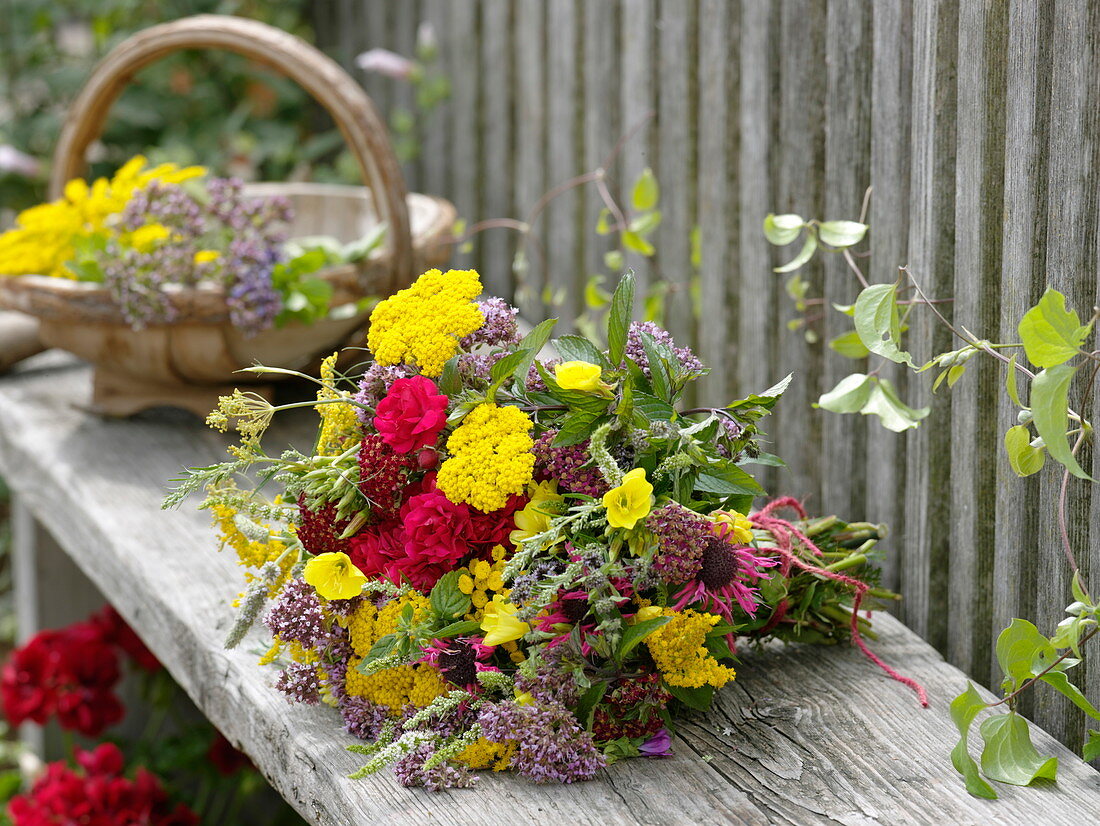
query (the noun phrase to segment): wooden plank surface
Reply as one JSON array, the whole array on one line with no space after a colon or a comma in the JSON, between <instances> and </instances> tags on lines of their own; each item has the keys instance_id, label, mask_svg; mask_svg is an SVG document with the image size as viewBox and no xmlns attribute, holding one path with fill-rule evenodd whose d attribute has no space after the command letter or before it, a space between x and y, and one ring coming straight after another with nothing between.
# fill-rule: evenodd
<instances>
[{"instance_id":1,"label":"wooden plank surface","mask_svg":"<svg viewBox=\"0 0 1100 826\"><path fill-rule=\"evenodd\" d=\"M488 776L476 791L439 794L401 788L388 773L361 782L344 779L358 762L342 748L348 741L331 709L289 706L272 687L275 671L254 664L263 640L255 633L237 650L226 653L219 644L234 618L228 603L240 587L240 571L229 555L218 555L206 515L187 507L169 513L158 510L166 480L187 465L217 461L224 453L225 439L180 414L149 414L130 422L95 419L76 408L90 395L90 371L63 358L48 354L0 382L0 470L22 502L131 623L212 722L246 750L277 789L312 823L479 824L551 823L606 824L736 823L755 824L985 824L1086 823L1100 817L1100 776L1043 733L1036 732L1037 747L1060 756L1062 781L1047 789L1004 788L1000 803L969 798L946 758L956 736L946 703L964 684L965 677L890 616L878 616L880 655L926 684L933 706L922 711L908 690L888 680L853 649L770 646L760 653L744 652L738 679L720 694L715 710L686 721L672 760L631 760L604 771L596 781L569 786L536 786L506 775ZM273 443L306 445L313 436L308 413L272 430Z\"/></svg>"}]
</instances>

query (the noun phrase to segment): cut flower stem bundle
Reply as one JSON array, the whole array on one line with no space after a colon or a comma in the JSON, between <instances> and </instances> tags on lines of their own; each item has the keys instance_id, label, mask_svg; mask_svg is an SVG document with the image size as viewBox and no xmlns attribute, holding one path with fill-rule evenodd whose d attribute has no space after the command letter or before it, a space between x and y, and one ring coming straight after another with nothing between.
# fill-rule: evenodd
<instances>
[{"instance_id":1,"label":"cut flower stem bundle","mask_svg":"<svg viewBox=\"0 0 1100 826\"><path fill-rule=\"evenodd\" d=\"M880 526L807 516L795 499L779 499L753 513L753 500L765 493L748 468L783 463L763 450L761 424L791 380L718 408L683 409L683 390L708 369L654 322L633 323L634 277L624 275L611 300L606 349L579 335L554 339L557 358L543 358L555 321L550 319L520 338L514 308L499 298L483 299L477 272L433 270L374 309L367 343L373 360L344 376L328 358L317 381L318 434L311 452L267 452L260 441L278 407L241 393L223 398L209 423L242 435L225 464L190 470L165 504L178 505L186 494L203 489L223 542L237 553L247 573L233 645L260 619L273 641L260 662L281 668L275 685L290 701L338 708L348 732L368 742L348 746L367 760L357 777L391 766L402 783L439 789L473 784L478 770L512 770L536 782L584 781L620 758L669 755L678 710L710 708L715 692L736 677L738 647L774 639L804 643L852 642L924 700L923 689L882 664L863 641L874 636L864 611L897 596L876 586Z\"/></svg>"}]
</instances>

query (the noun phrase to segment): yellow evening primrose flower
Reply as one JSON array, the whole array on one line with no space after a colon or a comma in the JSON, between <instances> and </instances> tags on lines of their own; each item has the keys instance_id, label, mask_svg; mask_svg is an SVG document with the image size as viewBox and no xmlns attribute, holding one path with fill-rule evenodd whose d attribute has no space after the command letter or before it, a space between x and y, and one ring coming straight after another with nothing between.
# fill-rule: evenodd
<instances>
[{"instance_id":1,"label":"yellow evening primrose flower","mask_svg":"<svg viewBox=\"0 0 1100 826\"><path fill-rule=\"evenodd\" d=\"M485 632L484 641L485 645L493 646L519 639L530 631L530 625L516 618L517 606L510 603L498 594L484 608L484 613L481 623L481 629Z\"/></svg>"},{"instance_id":2,"label":"yellow evening primrose flower","mask_svg":"<svg viewBox=\"0 0 1100 826\"><path fill-rule=\"evenodd\" d=\"M660 606L652 605L651 605L640 608L635 615L635 622L641 622L662 616L663 610Z\"/></svg>"},{"instance_id":3,"label":"yellow evening primrose flower","mask_svg":"<svg viewBox=\"0 0 1100 826\"><path fill-rule=\"evenodd\" d=\"M215 250L200 250L193 256L193 264L200 265L212 262L216 260L220 257L220 253Z\"/></svg>"},{"instance_id":4,"label":"yellow evening primrose flower","mask_svg":"<svg viewBox=\"0 0 1100 826\"><path fill-rule=\"evenodd\" d=\"M637 468L625 474L622 483L605 494L602 500L607 512L607 521L612 527L632 529L638 521L646 517L651 512L653 487L647 480L644 468Z\"/></svg>"},{"instance_id":5,"label":"yellow evening primrose flower","mask_svg":"<svg viewBox=\"0 0 1100 826\"><path fill-rule=\"evenodd\" d=\"M565 501L563 496L557 493L557 480L529 484L528 490L529 500L526 506L514 514L514 522L516 529L511 532L509 538L512 544L518 546L523 540L547 531L553 518L560 514L555 505Z\"/></svg>"},{"instance_id":6,"label":"yellow evening primrose flower","mask_svg":"<svg viewBox=\"0 0 1100 826\"><path fill-rule=\"evenodd\" d=\"M306 564L304 571L304 580L313 586L319 595L327 600L348 599L358 596L367 580L366 576L353 564L349 556L342 552L326 552L310 559Z\"/></svg>"},{"instance_id":7,"label":"yellow evening primrose flower","mask_svg":"<svg viewBox=\"0 0 1100 826\"><path fill-rule=\"evenodd\" d=\"M601 366L582 361L566 361L555 366L555 378L562 389L599 393L605 388L601 380Z\"/></svg>"},{"instance_id":8,"label":"yellow evening primrose flower","mask_svg":"<svg viewBox=\"0 0 1100 826\"><path fill-rule=\"evenodd\" d=\"M713 532L717 535L731 541L742 544L750 543L753 539L752 524L746 515L733 511L717 511L710 515L714 521Z\"/></svg>"}]
</instances>

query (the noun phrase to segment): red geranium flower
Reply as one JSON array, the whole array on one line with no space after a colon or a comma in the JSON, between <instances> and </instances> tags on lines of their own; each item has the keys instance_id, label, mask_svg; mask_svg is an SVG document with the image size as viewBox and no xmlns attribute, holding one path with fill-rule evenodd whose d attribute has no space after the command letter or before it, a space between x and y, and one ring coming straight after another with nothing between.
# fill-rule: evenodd
<instances>
[{"instance_id":1,"label":"red geranium flower","mask_svg":"<svg viewBox=\"0 0 1100 826\"><path fill-rule=\"evenodd\" d=\"M379 402L373 424L384 441L399 453L406 454L422 448L434 445L446 424L446 410L448 397L439 393L436 384L422 375L397 380L392 384L386 397Z\"/></svg>"},{"instance_id":2,"label":"red geranium flower","mask_svg":"<svg viewBox=\"0 0 1100 826\"><path fill-rule=\"evenodd\" d=\"M74 755L81 771L73 770L62 762L49 763L45 774L35 784L29 794L18 796L11 800L8 812L15 826L66 826L78 823L84 826L116 826L120 824L140 824L144 826L198 826L198 817L182 803L172 806L160 781L148 771L140 768L132 781L122 775L124 759L114 744L102 744L90 753L77 749Z\"/></svg>"}]
</instances>

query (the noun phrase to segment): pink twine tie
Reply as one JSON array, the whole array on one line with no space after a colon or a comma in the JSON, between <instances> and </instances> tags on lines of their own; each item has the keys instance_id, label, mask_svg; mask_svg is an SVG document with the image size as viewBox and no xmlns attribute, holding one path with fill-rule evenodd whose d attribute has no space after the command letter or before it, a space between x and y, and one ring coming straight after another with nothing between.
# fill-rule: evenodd
<instances>
[{"instance_id":1,"label":"pink twine tie","mask_svg":"<svg viewBox=\"0 0 1100 826\"><path fill-rule=\"evenodd\" d=\"M787 577L793 565L803 570L846 585L854 590L850 630L853 642L863 654L893 679L909 687L915 691L922 706L929 706L926 690L915 680L902 675L888 665L869 648L863 640L858 627L858 615L862 601L870 586L858 579L813 565L800 558L792 549L792 537L820 558L822 551L790 522L771 515L775 511L785 508L793 509L801 520L806 518L806 513L800 502L792 497L782 497L771 502L758 512L750 515L749 519L756 528L770 532L776 540L776 546L765 550L775 550L783 561L781 571Z\"/></svg>"}]
</instances>

